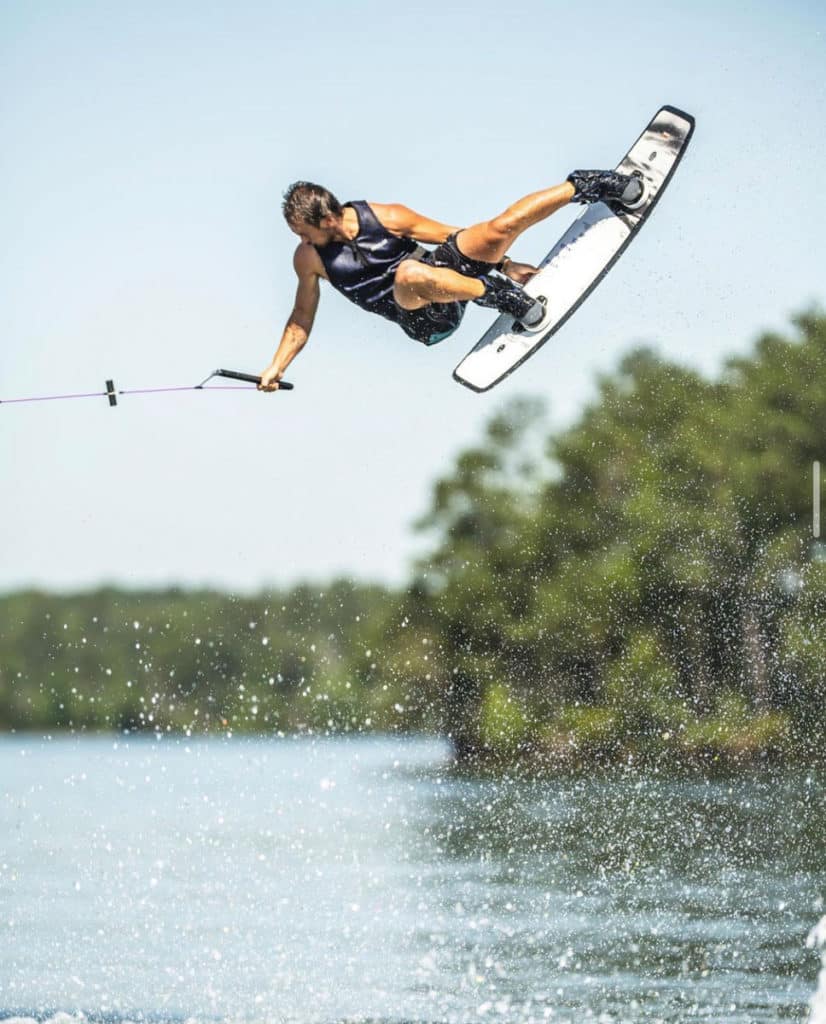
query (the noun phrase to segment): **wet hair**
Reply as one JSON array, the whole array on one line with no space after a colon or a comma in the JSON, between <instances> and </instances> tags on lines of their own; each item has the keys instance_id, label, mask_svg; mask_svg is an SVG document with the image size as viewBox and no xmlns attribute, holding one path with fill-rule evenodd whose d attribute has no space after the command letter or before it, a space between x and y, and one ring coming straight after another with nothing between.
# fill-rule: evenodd
<instances>
[{"instance_id":1,"label":"wet hair","mask_svg":"<svg viewBox=\"0 0 826 1024\"><path fill-rule=\"evenodd\" d=\"M297 181L290 185L284 194L282 206L283 215L289 224L294 225L302 222L318 228L325 216L341 217L342 206L338 199L328 190L322 186L307 181Z\"/></svg>"}]
</instances>

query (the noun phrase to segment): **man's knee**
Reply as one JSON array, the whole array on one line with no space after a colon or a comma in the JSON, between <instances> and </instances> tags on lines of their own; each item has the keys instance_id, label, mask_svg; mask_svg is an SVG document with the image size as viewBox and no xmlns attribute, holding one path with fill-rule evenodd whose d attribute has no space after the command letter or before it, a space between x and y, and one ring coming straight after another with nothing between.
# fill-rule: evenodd
<instances>
[{"instance_id":1,"label":"man's knee","mask_svg":"<svg viewBox=\"0 0 826 1024\"><path fill-rule=\"evenodd\" d=\"M510 211L506 211L492 219L487 224L487 229L493 244L507 243L510 241L513 234L518 228L516 221Z\"/></svg>"},{"instance_id":2,"label":"man's knee","mask_svg":"<svg viewBox=\"0 0 826 1024\"><path fill-rule=\"evenodd\" d=\"M412 310L420 308L428 302L422 295L427 283L430 279L428 275L429 268L424 267L418 260L407 259L401 262L395 272L393 293L395 301L403 308Z\"/></svg>"},{"instance_id":3,"label":"man's knee","mask_svg":"<svg viewBox=\"0 0 826 1024\"><path fill-rule=\"evenodd\" d=\"M405 288L410 288L414 289L430 280L429 268L427 268L418 260L408 259L401 262L398 267L395 274L395 284Z\"/></svg>"}]
</instances>

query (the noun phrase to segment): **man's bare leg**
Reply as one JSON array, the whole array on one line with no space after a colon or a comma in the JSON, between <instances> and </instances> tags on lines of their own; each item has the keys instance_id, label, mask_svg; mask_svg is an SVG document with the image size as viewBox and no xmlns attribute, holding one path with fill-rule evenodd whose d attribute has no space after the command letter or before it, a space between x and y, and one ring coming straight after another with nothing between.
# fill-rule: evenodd
<instances>
[{"instance_id":1,"label":"man's bare leg","mask_svg":"<svg viewBox=\"0 0 826 1024\"><path fill-rule=\"evenodd\" d=\"M528 228L541 221L568 204L575 195L574 184L567 182L524 197L510 206L502 213L488 221L478 223L459 232L457 236L457 244L462 254L475 260L497 263L503 258L516 238Z\"/></svg>"},{"instance_id":2,"label":"man's bare leg","mask_svg":"<svg viewBox=\"0 0 826 1024\"><path fill-rule=\"evenodd\" d=\"M528 228L546 218L569 203L575 193L574 187L569 181L552 188L528 195L519 200L493 219L476 224L459 232L456 240L461 253L471 259L498 264L516 238ZM465 276L451 269L435 267L408 259L400 265L396 274L394 296L399 305L407 309L419 309L433 302L440 303L478 299L485 295L485 286L478 278Z\"/></svg>"},{"instance_id":3,"label":"man's bare leg","mask_svg":"<svg viewBox=\"0 0 826 1024\"><path fill-rule=\"evenodd\" d=\"M447 303L457 301L467 301L482 297L485 292L485 285L477 278L465 276L448 268L430 266L415 260L410 259L402 262L396 271L394 287L394 299L404 309L413 310L421 308L432 303Z\"/></svg>"}]
</instances>

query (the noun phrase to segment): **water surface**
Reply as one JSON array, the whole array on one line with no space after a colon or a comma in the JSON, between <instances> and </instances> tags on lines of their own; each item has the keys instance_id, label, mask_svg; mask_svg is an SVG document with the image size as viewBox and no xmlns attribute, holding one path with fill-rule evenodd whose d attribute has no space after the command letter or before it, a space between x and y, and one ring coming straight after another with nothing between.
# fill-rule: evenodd
<instances>
[{"instance_id":1,"label":"water surface","mask_svg":"<svg viewBox=\"0 0 826 1024\"><path fill-rule=\"evenodd\" d=\"M620 772L596 778L533 782L460 779L448 772L448 750L439 740L359 739L176 740L7 737L0 744L0 1017L21 1013L45 1019L59 1011L115 1019L281 1021L299 1024L350 1019L463 1022L704 1021L725 1024L804 1019L820 965L804 939L822 912L826 881L823 778L807 772L754 773L736 780L669 780Z\"/></svg>"}]
</instances>

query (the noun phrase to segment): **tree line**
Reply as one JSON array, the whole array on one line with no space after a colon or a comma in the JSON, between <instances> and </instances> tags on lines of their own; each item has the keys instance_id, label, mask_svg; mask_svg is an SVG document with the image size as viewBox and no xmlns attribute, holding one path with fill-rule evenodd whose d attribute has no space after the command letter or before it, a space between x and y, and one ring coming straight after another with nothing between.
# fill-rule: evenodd
<instances>
[{"instance_id":1,"label":"tree line","mask_svg":"<svg viewBox=\"0 0 826 1024\"><path fill-rule=\"evenodd\" d=\"M633 351L598 382L597 397L565 431L551 431L542 403L519 398L497 411L476 446L462 452L433 487L428 510L419 525L430 545L399 590L338 580L323 588L303 585L250 598L197 591L128 592L109 589L67 597L24 591L0 598L0 728L261 732L442 731L451 738L459 760L556 766L620 761L719 762L774 756L815 759L826 720L822 668L826 651L826 563L812 534L812 463L826 455L826 317L813 311L796 317L788 335L764 334L748 356L731 359L713 380L644 348Z\"/></svg>"}]
</instances>

